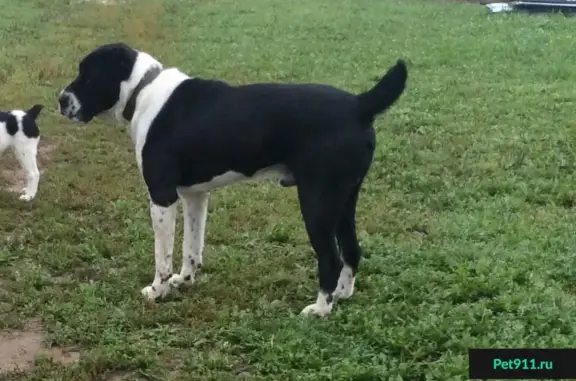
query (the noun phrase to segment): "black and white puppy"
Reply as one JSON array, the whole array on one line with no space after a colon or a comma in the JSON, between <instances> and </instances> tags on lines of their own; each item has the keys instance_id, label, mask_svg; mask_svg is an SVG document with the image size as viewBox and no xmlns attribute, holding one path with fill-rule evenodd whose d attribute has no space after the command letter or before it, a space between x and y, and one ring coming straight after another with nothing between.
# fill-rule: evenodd
<instances>
[{"instance_id":1,"label":"black and white puppy","mask_svg":"<svg viewBox=\"0 0 576 381\"><path fill-rule=\"evenodd\" d=\"M392 105L404 91L408 69L400 59L371 90L357 95L323 84L254 84L235 86L216 80L192 78L175 68L166 68L152 56L121 43L100 46L83 58L78 67L78 76L61 92L58 100L61 114L74 121L87 123L97 116L129 124L138 164L149 192L151 216L155 239L155 276L151 285L142 289L142 295L152 300L166 295L172 285L192 284L201 267L209 191L244 179L257 179L276 174L284 178L283 186L296 185L302 214L311 244L317 255L320 289L316 302L303 309L302 314L328 315L337 299L350 297L354 289L355 277L361 254L356 235L355 214L359 190L372 161L375 145L374 118ZM183 204L184 218L183 264L179 274L172 274L172 260L177 202L180 198Z\"/></svg>"},{"instance_id":2,"label":"black and white puppy","mask_svg":"<svg viewBox=\"0 0 576 381\"><path fill-rule=\"evenodd\" d=\"M13 148L17 159L22 169L26 172L27 180L26 187L21 191L20 200L29 201L35 198L38 189L40 174L37 165L37 149L40 138L39 129L36 123L36 119L44 107L41 105L35 105L27 111L17 110L13 110L9 112L0 112L0 154L4 152L7 148Z\"/></svg>"}]
</instances>

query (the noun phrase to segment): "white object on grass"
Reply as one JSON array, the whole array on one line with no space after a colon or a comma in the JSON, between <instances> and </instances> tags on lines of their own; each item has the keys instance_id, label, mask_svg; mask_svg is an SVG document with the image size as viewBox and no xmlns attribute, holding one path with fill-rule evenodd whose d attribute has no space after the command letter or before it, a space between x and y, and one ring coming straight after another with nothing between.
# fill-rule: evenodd
<instances>
[{"instance_id":1,"label":"white object on grass","mask_svg":"<svg viewBox=\"0 0 576 381\"><path fill-rule=\"evenodd\" d=\"M486 4L486 5L492 13L510 12L513 11L513 7L508 3L489 3L491 4Z\"/></svg>"}]
</instances>

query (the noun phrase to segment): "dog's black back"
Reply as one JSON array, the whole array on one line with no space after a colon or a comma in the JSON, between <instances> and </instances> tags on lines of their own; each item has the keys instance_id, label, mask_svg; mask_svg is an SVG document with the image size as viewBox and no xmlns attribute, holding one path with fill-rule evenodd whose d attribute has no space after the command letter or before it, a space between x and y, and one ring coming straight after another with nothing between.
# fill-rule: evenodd
<instances>
[{"instance_id":1,"label":"dog's black back","mask_svg":"<svg viewBox=\"0 0 576 381\"><path fill-rule=\"evenodd\" d=\"M294 174L295 180L306 176L308 165L303 159L317 152L321 155L326 146L344 141L370 153L374 148L373 134L370 130L374 116L395 102L403 91L406 79L406 70L403 62L399 62L371 91L358 96L328 85L306 84L253 84L234 87L220 81L197 79L188 79L177 87L152 124L143 151L144 174L162 170L163 176L157 180L165 184L169 181L174 187L171 197L176 197L175 186L189 186L210 181L214 177L230 171L237 172L251 178L259 170L277 165L284 165ZM330 164L345 170L347 158L346 151L332 158Z\"/></svg>"}]
</instances>

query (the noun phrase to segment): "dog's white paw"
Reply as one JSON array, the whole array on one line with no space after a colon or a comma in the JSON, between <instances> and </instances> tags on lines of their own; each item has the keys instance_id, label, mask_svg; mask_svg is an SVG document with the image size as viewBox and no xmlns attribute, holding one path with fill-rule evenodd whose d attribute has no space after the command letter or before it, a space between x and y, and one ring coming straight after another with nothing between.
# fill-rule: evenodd
<instances>
[{"instance_id":1,"label":"dog's white paw","mask_svg":"<svg viewBox=\"0 0 576 381\"><path fill-rule=\"evenodd\" d=\"M168 292L169 288L163 285L159 286L148 286L144 287L141 291L141 293L146 299L150 301L154 301L160 298L163 298Z\"/></svg>"},{"instance_id":2,"label":"dog's white paw","mask_svg":"<svg viewBox=\"0 0 576 381\"><path fill-rule=\"evenodd\" d=\"M353 294L354 292L355 282L355 278L353 277L352 276L351 280L340 285L339 283L339 291L338 298L341 299L346 299L350 298Z\"/></svg>"},{"instance_id":3,"label":"dog's white paw","mask_svg":"<svg viewBox=\"0 0 576 381\"><path fill-rule=\"evenodd\" d=\"M316 303L307 306L301 311L301 315L311 316L312 315L323 317L329 314L332 310L334 303L334 296L330 295L320 292L317 299Z\"/></svg>"},{"instance_id":4,"label":"dog's white paw","mask_svg":"<svg viewBox=\"0 0 576 381\"><path fill-rule=\"evenodd\" d=\"M20 200L25 201L30 201L36 196L29 193L28 193L26 188L25 188L20 192L22 193L19 197Z\"/></svg>"},{"instance_id":5,"label":"dog's white paw","mask_svg":"<svg viewBox=\"0 0 576 381\"><path fill-rule=\"evenodd\" d=\"M177 288L181 286L189 286L193 284L194 282L192 275L184 275L184 276L180 274L173 274L169 280L169 283L171 287Z\"/></svg>"},{"instance_id":6,"label":"dog's white paw","mask_svg":"<svg viewBox=\"0 0 576 381\"><path fill-rule=\"evenodd\" d=\"M346 264L342 269L340 274L336 291L337 297L339 299L348 299L354 294L355 278L351 269Z\"/></svg>"},{"instance_id":7,"label":"dog's white paw","mask_svg":"<svg viewBox=\"0 0 576 381\"><path fill-rule=\"evenodd\" d=\"M311 316L315 315L321 317L323 317L327 315L331 312L331 308L327 308L326 306L320 306L315 303L307 306L301 311L301 315L307 316Z\"/></svg>"}]
</instances>

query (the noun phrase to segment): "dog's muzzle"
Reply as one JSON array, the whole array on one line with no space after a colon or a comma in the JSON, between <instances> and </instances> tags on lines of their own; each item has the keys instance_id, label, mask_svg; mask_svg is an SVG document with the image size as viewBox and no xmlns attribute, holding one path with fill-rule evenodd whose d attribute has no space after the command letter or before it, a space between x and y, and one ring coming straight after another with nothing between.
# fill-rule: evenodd
<instances>
[{"instance_id":1,"label":"dog's muzzle","mask_svg":"<svg viewBox=\"0 0 576 381\"><path fill-rule=\"evenodd\" d=\"M81 107L80 103L75 95L67 90L63 90L60 95L58 99L59 107L60 114L69 119L76 121L81 121Z\"/></svg>"}]
</instances>

